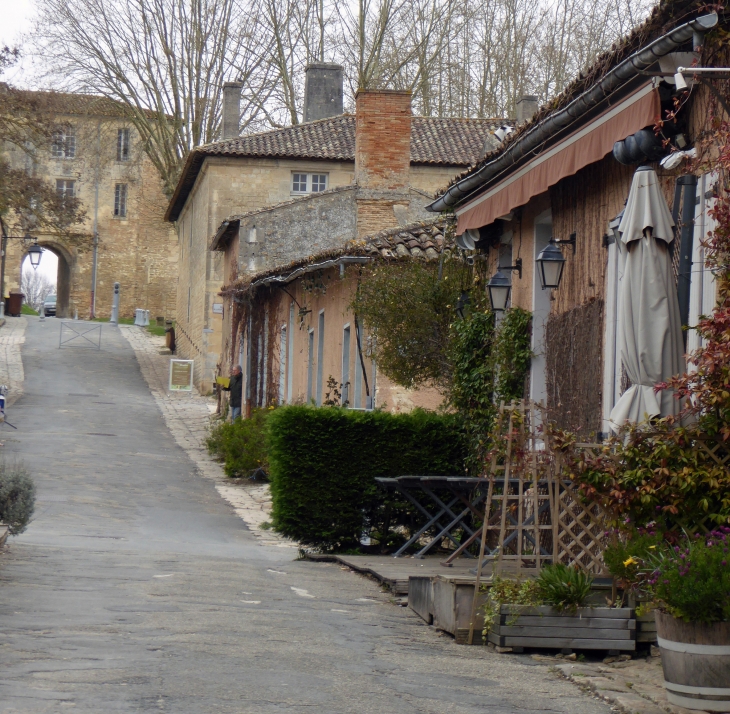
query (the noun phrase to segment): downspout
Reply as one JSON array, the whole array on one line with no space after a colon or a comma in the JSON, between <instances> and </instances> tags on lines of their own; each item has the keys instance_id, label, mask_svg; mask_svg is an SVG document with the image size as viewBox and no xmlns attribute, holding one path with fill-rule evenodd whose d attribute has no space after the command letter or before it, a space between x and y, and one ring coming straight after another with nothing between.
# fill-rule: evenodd
<instances>
[{"instance_id":1,"label":"downspout","mask_svg":"<svg viewBox=\"0 0 730 714\"><path fill-rule=\"evenodd\" d=\"M97 279L98 259L98 247L99 243L98 228L99 189L101 150L101 139L100 135L101 125L100 119L97 125L97 157L95 173L95 196L94 207L93 230L93 246L92 265L90 307L90 318L95 319L95 304Z\"/></svg>"},{"instance_id":2,"label":"downspout","mask_svg":"<svg viewBox=\"0 0 730 714\"><path fill-rule=\"evenodd\" d=\"M677 183L683 187L682 217L677 289L681 322L682 326L687 326L689 321L690 296L693 247L695 208L697 181L697 177L691 174L679 177ZM687 331L683 329L683 338L686 348L687 338Z\"/></svg>"},{"instance_id":3,"label":"downspout","mask_svg":"<svg viewBox=\"0 0 730 714\"><path fill-rule=\"evenodd\" d=\"M460 203L463 199L503 173L513 169L516 164L534 152L542 149L546 141L584 115L603 101L611 94L654 64L658 58L663 57L694 38L696 44L700 43L701 38L718 24L718 13L710 13L682 25L659 38L643 49L637 51L610 71L602 80L568 104L564 109L547 117L516 140L499 156L452 186L440 197L425 208L432 212L441 212Z\"/></svg>"}]
</instances>

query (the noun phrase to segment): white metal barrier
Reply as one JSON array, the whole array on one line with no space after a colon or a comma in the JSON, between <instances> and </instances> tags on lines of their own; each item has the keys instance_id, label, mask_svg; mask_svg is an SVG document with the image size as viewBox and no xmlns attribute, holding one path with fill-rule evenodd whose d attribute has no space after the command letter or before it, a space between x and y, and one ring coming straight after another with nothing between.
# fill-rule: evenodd
<instances>
[{"instance_id":1,"label":"white metal barrier","mask_svg":"<svg viewBox=\"0 0 730 714\"><path fill-rule=\"evenodd\" d=\"M148 310L136 309L135 312L135 320L134 324L137 326L149 326L149 316L150 314Z\"/></svg>"}]
</instances>

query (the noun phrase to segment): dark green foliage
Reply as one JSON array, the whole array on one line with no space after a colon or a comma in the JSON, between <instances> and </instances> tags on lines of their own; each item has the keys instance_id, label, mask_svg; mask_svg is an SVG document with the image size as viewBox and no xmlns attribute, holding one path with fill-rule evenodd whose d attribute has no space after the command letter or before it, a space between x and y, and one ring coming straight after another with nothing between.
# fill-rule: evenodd
<instances>
[{"instance_id":1,"label":"dark green foliage","mask_svg":"<svg viewBox=\"0 0 730 714\"><path fill-rule=\"evenodd\" d=\"M495 392L497 401L503 400L507 402L523 398L526 378L529 372L532 354L531 347L531 313L520 308L516 307L507 310L497 330L493 350L493 361L495 366L496 376Z\"/></svg>"},{"instance_id":2,"label":"dark green foliage","mask_svg":"<svg viewBox=\"0 0 730 714\"><path fill-rule=\"evenodd\" d=\"M648 585L658 606L675 617L690 622L710 623L730 620L730 528L724 526L712 532L704 538L697 536L673 547L666 545L652 557L656 567L648 581Z\"/></svg>"},{"instance_id":3,"label":"dark green foliage","mask_svg":"<svg viewBox=\"0 0 730 714\"><path fill-rule=\"evenodd\" d=\"M268 462L265 429L266 421L272 410L268 409L253 409L249 419L237 419L231 423L222 421L213 427L207 441L208 451L224 462L224 471L228 477L240 477L247 476L260 468L268 472Z\"/></svg>"},{"instance_id":4,"label":"dark green foliage","mask_svg":"<svg viewBox=\"0 0 730 714\"><path fill-rule=\"evenodd\" d=\"M440 267L438 263L411 260L390 264L376 263L371 267L365 268L352 307L367 329L377 334L376 356L379 369L395 382L409 388L430 384L445 388L451 383L452 365L447 356L452 324L457 318L456 307L460 294L472 286L471 269L461 260L447 258ZM483 302L484 291L472 290L469 296L474 310L480 295Z\"/></svg>"},{"instance_id":5,"label":"dark green foliage","mask_svg":"<svg viewBox=\"0 0 730 714\"><path fill-rule=\"evenodd\" d=\"M23 532L26 528L34 511L35 497L35 487L32 479L23 465L7 465L0 462L0 522L8 526L10 534L15 535Z\"/></svg>"},{"instance_id":6,"label":"dark green foliage","mask_svg":"<svg viewBox=\"0 0 730 714\"><path fill-rule=\"evenodd\" d=\"M345 550L357 547L364 530L376 536L413 517L408 509L377 486L374 478L407 475L455 475L463 473L463 447L457 419L451 415L441 415L420 410L398 415L382 412L363 412L331 407L287 406L273 411L268 419L270 477L273 502L273 524L278 531L308 546L326 550Z\"/></svg>"},{"instance_id":7,"label":"dark green foliage","mask_svg":"<svg viewBox=\"0 0 730 714\"><path fill-rule=\"evenodd\" d=\"M590 593L593 578L582 570L561 564L543 566L537 581L539 594L543 601L559 610L575 610L583 604Z\"/></svg>"},{"instance_id":8,"label":"dark green foliage","mask_svg":"<svg viewBox=\"0 0 730 714\"><path fill-rule=\"evenodd\" d=\"M638 584L642 579L642 574L645 573L657 550L666 545L662 536L653 532L645 532L629 531L620 535L616 533L614 541L607 546L603 553L603 560L610 573L627 585Z\"/></svg>"}]
</instances>

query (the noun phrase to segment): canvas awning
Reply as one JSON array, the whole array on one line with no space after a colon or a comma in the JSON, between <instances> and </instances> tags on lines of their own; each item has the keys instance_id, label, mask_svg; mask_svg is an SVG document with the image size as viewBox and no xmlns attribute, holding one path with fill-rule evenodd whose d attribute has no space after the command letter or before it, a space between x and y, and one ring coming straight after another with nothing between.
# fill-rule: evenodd
<instances>
[{"instance_id":1,"label":"canvas awning","mask_svg":"<svg viewBox=\"0 0 730 714\"><path fill-rule=\"evenodd\" d=\"M627 203L618 230L621 235L618 248L626 252L624 270L620 285L618 313L619 331L618 338L622 363L631 384L611 411L610 420L615 429L628 422L640 423L648 417L676 415L681 409L672 389L655 392L655 385L685 371L684 351L678 299L673 273L670 247L674 238L672 217L658 183L656 173L649 167L640 167L634 175Z\"/></svg>"},{"instance_id":2,"label":"canvas awning","mask_svg":"<svg viewBox=\"0 0 730 714\"><path fill-rule=\"evenodd\" d=\"M657 121L660 116L660 102L657 90L648 84L557 144L549 150L540 154L518 170L485 192L456 210L458 235L470 228L478 228L490 224L497 218L526 203L533 197L542 193L562 179L601 159L612 151L614 143Z\"/></svg>"}]
</instances>

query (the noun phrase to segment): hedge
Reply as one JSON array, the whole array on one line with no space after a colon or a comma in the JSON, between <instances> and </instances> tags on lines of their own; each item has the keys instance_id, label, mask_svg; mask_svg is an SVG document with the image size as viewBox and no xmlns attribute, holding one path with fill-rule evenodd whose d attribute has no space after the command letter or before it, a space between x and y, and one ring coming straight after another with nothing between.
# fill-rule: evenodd
<instances>
[{"instance_id":1,"label":"hedge","mask_svg":"<svg viewBox=\"0 0 730 714\"><path fill-rule=\"evenodd\" d=\"M406 414L355 411L342 408L319 408L308 406L287 406L274 410L267 419L268 444L274 528L304 545L324 550L344 550L358 547L363 530L385 532L398 519L398 504L376 484L374 478L407 475L463 475L465 454L458 417L416 410Z\"/></svg>"}]
</instances>

